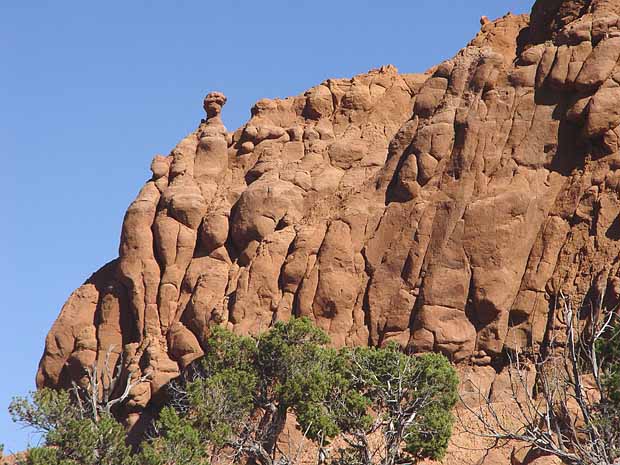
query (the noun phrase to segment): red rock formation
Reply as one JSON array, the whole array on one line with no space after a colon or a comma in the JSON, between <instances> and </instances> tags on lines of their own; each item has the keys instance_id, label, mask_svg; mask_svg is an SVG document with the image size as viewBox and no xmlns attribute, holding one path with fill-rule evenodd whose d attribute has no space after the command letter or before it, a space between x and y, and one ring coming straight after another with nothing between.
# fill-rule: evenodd
<instances>
[{"instance_id":1,"label":"red rock formation","mask_svg":"<svg viewBox=\"0 0 620 465\"><path fill-rule=\"evenodd\" d=\"M487 365L507 347L538 346L555 321L549 316L556 293L617 300L620 290L618 254L620 249L620 19L620 0L538 0L530 17L508 15L493 22L483 21L481 32L459 54L424 74L400 74L390 65L350 79L329 79L298 97L257 102L247 125L228 133L219 118L226 98L218 92L205 97L206 119L167 156L155 156L151 168L153 175L130 206L124 220L118 259L104 266L69 298L49 335L37 378L38 386L62 386L81 376L81 367L101 361L110 346L132 366L156 373L151 382L136 390L131 408L138 410L168 381L200 355L211 325L222 324L239 333L259 333L277 320L305 314L330 333L335 345L382 344L392 340L415 351L441 351L455 360Z\"/></svg>"}]
</instances>

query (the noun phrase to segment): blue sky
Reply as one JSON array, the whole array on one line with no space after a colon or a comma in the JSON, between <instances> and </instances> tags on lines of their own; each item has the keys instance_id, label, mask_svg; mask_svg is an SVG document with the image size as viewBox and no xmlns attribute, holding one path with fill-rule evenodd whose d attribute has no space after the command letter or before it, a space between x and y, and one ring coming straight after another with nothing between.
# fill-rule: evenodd
<instances>
[{"instance_id":1,"label":"blue sky","mask_svg":"<svg viewBox=\"0 0 620 465\"><path fill-rule=\"evenodd\" d=\"M34 387L34 377L46 334L68 295L101 265L116 257L123 212L150 174L149 163L155 153L167 154L177 141L199 124L203 95L212 90L222 90L229 99L222 116L229 130L238 127L249 117L249 108L260 98L296 95L330 77L348 77L385 64L394 64L403 72L420 72L458 52L478 31L480 15L496 18L508 12L528 12L532 2L523 0L363 0L215 1L201 0L152 1L5 0L0 3L0 124L0 194L4 204L0 232L0 306L2 329L0 340L0 442L13 452L25 448L30 434L11 422L6 408L12 396L26 393Z\"/></svg>"}]
</instances>

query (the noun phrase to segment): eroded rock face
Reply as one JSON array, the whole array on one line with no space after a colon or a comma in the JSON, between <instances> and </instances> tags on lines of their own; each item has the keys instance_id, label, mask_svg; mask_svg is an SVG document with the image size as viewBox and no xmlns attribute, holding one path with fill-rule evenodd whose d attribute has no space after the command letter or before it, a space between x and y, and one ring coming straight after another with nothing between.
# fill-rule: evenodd
<instances>
[{"instance_id":1,"label":"eroded rock face","mask_svg":"<svg viewBox=\"0 0 620 465\"><path fill-rule=\"evenodd\" d=\"M530 17L508 15L493 22L483 19L480 34L453 58L423 74L400 74L390 65L350 79L331 79L294 98L256 102L247 125L228 133L219 117L227 98L218 92L207 95L204 106L208 117L167 156L155 156L151 168L153 174L129 208L124 220L118 259L99 270L69 298L49 335L37 378L38 386L63 386L82 377L82 367L101 362L108 348L154 378L136 391L131 408L139 412L167 381L202 354L210 326L221 324L238 333L260 333L276 321L306 315L331 334L334 345L382 345L392 340L412 351L441 351L455 361L487 366L506 348L537 347L554 324L553 301L560 290L568 295L617 300L620 294L618 253L620 249L620 64L620 0L537 1Z\"/></svg>"}]
</instances>

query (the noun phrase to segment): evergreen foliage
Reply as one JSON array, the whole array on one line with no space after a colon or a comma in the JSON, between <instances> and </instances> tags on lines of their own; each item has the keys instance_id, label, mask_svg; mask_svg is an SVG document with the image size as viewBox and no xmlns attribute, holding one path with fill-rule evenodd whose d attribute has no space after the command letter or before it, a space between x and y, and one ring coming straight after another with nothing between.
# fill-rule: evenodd
<instances>
[{"instance_id":1,"label":"evergreen foliage","mask_svg":"<svg viewBox=\"0 0 620 465\"><path fill-rule=\"evenodd\" d=\"M393 465L404 460L410 463L426 458L440 459L445 454L453 423L452 411L457 399L457 375L447 359L438 353L410 357L393 344L383 348L335 349L329 346L329 337L306 318L277 323L266 333L254 338L238 336L219 327L213 328L203 357L170 386L170 402L162 409L149 437L134 451L126 444L124 428L110 415L85 415L69 392L43 389L34 393L31 398L15 398L10 408L14 420L32 427L44 437L43 445L29 451L26 465L205 465L223 458L233 463L249 461L263 465L298 462L304 444L312 442L318 452L317 464L326 462L371 465ZM305 439L296 450L283 450L277 440L291 417ZM338 435L349 445L329 458L331 440ZM370 435L377 435L381 440L369 440Z\"/></svg>"}]
</instances>

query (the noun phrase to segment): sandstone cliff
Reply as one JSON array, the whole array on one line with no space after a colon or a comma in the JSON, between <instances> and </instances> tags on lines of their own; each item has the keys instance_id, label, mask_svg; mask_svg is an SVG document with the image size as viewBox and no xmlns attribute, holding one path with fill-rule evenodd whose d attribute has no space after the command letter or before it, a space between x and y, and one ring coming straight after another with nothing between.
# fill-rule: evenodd
<instances>
[{"instance_id":1,"label":"sandstone cliff","mask_svg":"<svg viewBox=\"0 0 620 465\"><path fill-rule=\"evenodd\" d=\"M390 65L350 79L330 79L294 98L257 101L245 126L228 133L219 116L227 97L211 92L203 102L207 118L167 156L154 156L151 177L125 213L118 258L100 269L69 298L48 336L37 378L38 386L65 386L83 376L83 367L102 362L109 348L130 367L155 375L133 391L128 413L138 413L178 371L200 356L211 325L222 324L239 333L258 333L279 319L305 314L330 333L335 345L398 343L414 351L441 351L457 362L476 364L493 381L502 351L516 347L536 349L554 326L553 299L559 292L596 299L617 299L620 294L619 261L620 241L620 0L538 0L530 17L509 15L490 23L484 19L480 33L453 58L422 74L400 74Z\"/></svg>"}]
</instances>

